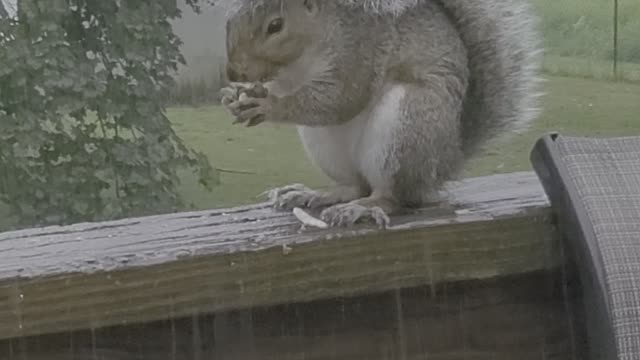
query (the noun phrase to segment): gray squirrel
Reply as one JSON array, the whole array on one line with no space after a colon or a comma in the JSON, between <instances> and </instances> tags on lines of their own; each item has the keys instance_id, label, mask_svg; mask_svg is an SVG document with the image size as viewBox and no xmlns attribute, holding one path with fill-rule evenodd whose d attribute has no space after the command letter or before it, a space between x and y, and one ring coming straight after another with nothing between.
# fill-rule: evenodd
<instances>
[{"instance_id":1,"label":"gray squirrel","mask_svg":"<svg viewBox=\"0 0 640 360\"><path fill-rule=\"evenodd\" d=\"M500 134L522 131L539 114L541 48L536 19L525 0L228 0L226 29L227 75L230 85L223 90L223 102L239 123L254 127L263 121L296 124L308 158L336 183L327 190L315 190L298 183L274 189L269 193L276 209L289 210L296 207L321 210L320 218L332 226L349 226L362 221L373 221L382 226L389 225L389 217L404 209L423 206L443 184L457 175L465 160L474 155L487 140Z\"/></svg>"}]
</instances>

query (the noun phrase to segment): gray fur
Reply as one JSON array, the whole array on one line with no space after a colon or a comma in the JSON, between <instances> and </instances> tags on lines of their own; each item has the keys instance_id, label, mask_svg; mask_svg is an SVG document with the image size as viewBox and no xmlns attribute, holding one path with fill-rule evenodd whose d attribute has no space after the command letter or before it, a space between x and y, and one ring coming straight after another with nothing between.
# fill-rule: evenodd
<instances>
[{"instance_id":1,"label":"gray fur","mask_svg":"<svg viewBox=\"0 0 640 360\"><path fill-rule=\"evenodd\" d=\"M542 94L540 87L542 81L539 75L542 58L541 38L538 31L538 21L528 0L436 0L448 11L455 23L469 53L469 65L472 76L469 94L462 121L465 153L470 156L477 152L477 147L493 136L521 132L527 129L529 125L540 113L539 100ZM398 15L415 6L420 0L341 0L353 7L362 7L367 11L384 15Z\"/></svg>"},{"instance_id":2,"label":"gray fur","mask_svg":"<svg viewBox=\"0 0 640 360\"><path fill-rule=\"evenodd\" d=\"M541 94L539 72L542 61L542 50L537 30L538 22L526 0L502 0L480 1L458 0L438 0L451 14L454 18L469 54L469 65L472 76L472 83L467 99L471 99L466 106L462 121L465 153L472 155L477 152L477 147L493 136L524 131L540 112L539 101Z\"/></svg>"},{"instance_id":3,"label":"gray fur","mask_svg":"<svg viewBox=\"0 0 640 360\"><path fill-rule=\"evenodd\" d=\"M311 16L302 7L302 0L229 0L225 8L229 10L228 41L229 66L234 74L242 73L242 81L268 80L265 84L277 101L250 99L246 104L265 106L264 120L296 124L307 153L313 162L337 183L335 190L327 193L289 188L279 193L278 207L309 206L314 203L329 207L322 212L323 219L333 224L348 225L365 216L381 222L381 212L391 214L406 206L421 206L444 181L454 177L465 159L477 152L477 148L493 136L522 130L538 114L540 50L536 22L524 0L353 0L317 1L318 11ZM296 32L287 41L270 43L260 38L260 26L279 10ZM279 46L284 57L270 63L270 53ZM305 44L299 53L293 44ZM248 110L252 117L259 112Z\"/></svg>"}]
</instances>

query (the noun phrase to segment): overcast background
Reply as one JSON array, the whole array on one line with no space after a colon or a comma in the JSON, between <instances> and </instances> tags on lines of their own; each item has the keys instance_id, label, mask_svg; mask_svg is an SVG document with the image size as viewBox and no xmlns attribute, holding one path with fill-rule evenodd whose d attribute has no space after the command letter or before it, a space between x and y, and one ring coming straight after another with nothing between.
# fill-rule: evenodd
<instances>
[{"instance_id":1,"label":"overcast background","mask_svg":"<svg viewBox=\"0 0 640 360\"><path fill-rule=\"evenodd\" d=\"M184 41L182 51L187 61L187 67L181 68L178 77L179 82L199 81L203 78L208 86L220 81L219 76L225 57L224 30L224 23L221 14L213 11L212 6L203 4L201 14L196 14L185 4L184 0L179 0L179 5L183 12L182 18L174 22L175 33Z\"/></svg>"}]
</instances>

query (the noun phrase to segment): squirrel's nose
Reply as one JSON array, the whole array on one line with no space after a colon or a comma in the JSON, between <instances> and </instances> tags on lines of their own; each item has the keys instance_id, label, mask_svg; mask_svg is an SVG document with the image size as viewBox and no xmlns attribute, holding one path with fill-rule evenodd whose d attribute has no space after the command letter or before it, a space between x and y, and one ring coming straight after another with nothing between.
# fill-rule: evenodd
<instances>
[{"instance_id":1,"label":"squirrel's nose","mask_svg":"<svg viewBox=\"0 0 640 360\"><path fill-rule=\"evenodd\" d=\"M247 78L246 74L242 74L235 70L233 66L229 65L226 66L227 77L230 82L246 82Z\"/></svg>"}]
</instances>

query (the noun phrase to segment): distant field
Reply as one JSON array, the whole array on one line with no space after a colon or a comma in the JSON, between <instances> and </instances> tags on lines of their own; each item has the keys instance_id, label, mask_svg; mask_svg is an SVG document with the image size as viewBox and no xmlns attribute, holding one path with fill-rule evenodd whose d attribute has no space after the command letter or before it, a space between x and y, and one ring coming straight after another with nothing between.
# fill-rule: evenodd
<instances>
[{"instance_id":1,"label":"distant field","mask_svg":"<svg viewBox=\"0 0 640 360\"><path fill-rule=\"evenodd\" d=\"M611 61L599 60L581 57L567 57L552 55L546 55L544 61L544 72L549 75L556 76L565 76L587 78L601 80L613 80L613 64ZM640 64L636 63L622 62L618 62L617 79L620 80L640 83Z\"/></svg>"},{"instance_id":2,"label":"distant field","mask_svg":"<svg viewBox=\"0 0 640 360\"><path fill-rule=\"evenodd\" d=\"M185 196L201 208L219 207L254 202L257 194L268 188L292 182L302 182L312 186L328 184L326 180L306 159L293 127L266 125L250 129L231 125L231 120L220 107L202 107L198 108L173 108L169 113L177 132L191 145L205 152L218 167L251 172L254 174L222 174L222 184L211 193L204 192L195 187L193 179L186 177L182 189ZM640 135L640 84L632 84L560 77L551 77L546 84L545 111L530 131L525 134L492 144L488 150L470 163L464 175L469 176L524 170L530 170L528 156L533 144L538 137L550 131L558 131L565 134L604 136L629 135Z\"/></svg>"},{"instance_id":3,"label":"distant field","mask_svg":"<svg viewBox=\"0 0 640 360\"><path fill-rule=\"evenodd\" d=\"M545 69L551 74L585 76L599 78L611 77L613 54L613 0L532 0L542 21L542 29L544 33L544 44L546 56ZM620 77L629 80L640 80L640 20L640 1L633 0L620 0L619 5L618 30L618 59L620 63Z\"/></svg>"}]
</instances>

